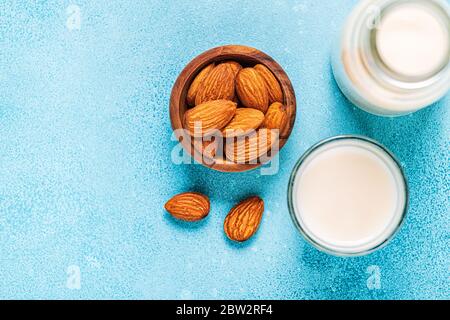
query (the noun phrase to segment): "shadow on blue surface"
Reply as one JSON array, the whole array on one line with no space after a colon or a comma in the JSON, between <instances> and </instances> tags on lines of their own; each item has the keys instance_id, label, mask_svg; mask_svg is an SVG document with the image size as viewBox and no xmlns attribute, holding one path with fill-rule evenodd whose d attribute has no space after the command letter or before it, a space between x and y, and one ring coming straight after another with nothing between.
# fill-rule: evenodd
<instances>
[{"instance_id":1,"label":"shadow on blue surface","mask_svg":"<svg viewBox=\"0 0 450 320\"><path fill-rule=\"evenodd\" d=\"M170 225L176 228L181 228L184 230L196 230L205 227L208 223L208 217L196 222L189 222L180 220L175 218L168 213L166 213L165 216L166 220L170 223Z\"/></svg>"}]
</instances>

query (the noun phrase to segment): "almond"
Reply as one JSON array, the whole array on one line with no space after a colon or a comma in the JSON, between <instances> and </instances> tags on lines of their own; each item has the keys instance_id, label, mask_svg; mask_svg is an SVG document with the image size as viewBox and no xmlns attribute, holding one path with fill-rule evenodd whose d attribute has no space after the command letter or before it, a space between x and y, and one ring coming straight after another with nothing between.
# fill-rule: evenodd
<instances>
[{"instance_id":1,"label":"almond","mask_svg":"<svg viewBox=\"0 0 450 320\"><path fill-rule=\"evenodd\" d=\"M260 197L254 196L241 202L231 209L224 222L224 231L228 238L234 241L241 242L248 240L252 236L253 236L259 227L264 209L264 202Z\"/></svg>"},{"instance_id":2,"label":"almond","mask_svg":"<svg viewBox=\"0 0 450 320\"><path fill-rule=\"evenodd\" d=\"M236 88L238 96L241 102L245 107L257 109L265 113L267 110L269 102L269 98L267 89L264 80L260 74L253 68L243 68L238 74L236 78Z\"/></svg>"},{"instance_id":3,"label":"almond","mask_svg":"<svg viewBox=\"0 0 450 320\"><path fill-rule=\"evenodd\" d=\"M261 64L259 64L254 67L254 69L261 75L265 82L269 97L269 104L271 104L275 102L279 102L282 103L283 101L283 95L281 87L278 81L272 72L265 66Z\"/></svg>"},{"instance_id":4,"label":"almond","mask_svg":"<svg viewBox=\"0 0 450 320\"><path fill-rule=\"evenodd\" d=\"M199 74L195 77L190 86L187 95L187 101L188 105L193 106L195 105L195 98L197 94L199 88L202 82L207 76L211 70L215 67L215 66L214 62L201 70Z\"/></svg>"},{"instance_id":5,"label":"almond","mask_svg":"<svg viewBox=\"0 0 450 320\"><path fill-rule=\"evenodd\" d=\"M231 121L235 114L237 106L234 102L226 100L215 100L206 102L186 111L185 116L185 128L189 131L192 136L197 137L212 135L216 130L221 130Z\"/></svg>"},{"instance_id":6,"label":"almond","mask_svg":"<svg viewBox=\"0 0 450 320\"><path fill-rule=\"evenodd\" d=\"M258 131L250 135L239 136L231 141L227 140L227 143L225 147L225 154L227 159L235 163L243 163L256 162L257 159L267 155L277 141L277 133L268 129L259 129Z\"/></svg>"},{"instance_id":7,"label":"almond","mask_svg":"<svg viewBox=\"0 0 450 320\"><path fill-rule=\"evenodd\" d=\"M195 100L195 104L198 105L208 101L225 99L223 100L233 100L235 96L235 67L227 63L221 63L213 68L207 75L199 87L196 96Z\"/></svg>"},{"instance_id":8,"label":"almond","mask_svg":"<svg viewBox=\"0 0 450 320\"><path fill-rule=\"evenodd\" d=\"M229 138L234 137L241 135L248 134L250 131L255 130L259 127L264 120L264 114L260 111L256 109L248 108L238 108L233 119L227 125L223 130L224 136Z\"/></svg>"},{"instance_id":9,"label":"almond","mask_svg":"<svg viewBox=\"0 0 450 320\"><path fill-rule=\"evenodd\" d=\"M265 116L264 122L263 122L262 126L263 128L272 129L277 129L281 132L286 125L287 125L288 119L288 114L285 106L278 102L274 102L276 103L271 104Z\"/></svg>"},{"instance_id":10,"label":"almond","mask_svg":"<svg viewBox=\"0 0 450 320\"><path fill-rule=\"evenodd\" d=\"M219 146L219 141L217 137L213 136L206 138L208 140L205 140L201 138L195 138L194 141L194 146L202 155L207 157L209 158L213 158L216 156Z\"/></svg>"},{"instance_id":11,"label":"almond","mask_svg":"<svg viewBox=\"0 0 450 320\"><path fill-rule=\"evenodd\" d=\"M204 218L209 214L210 208L210 203L208 197L200 193L192 192L185 192L177 195L170 199L165 205L165 209L173 216L178 219L186 221L196 221L200 220Z\"/></svg>"},{"instance_id":12,"label":"almond","mask_svg":"<svg viewBox=\"0 0 450 320\"><path fill-rule=\"evenodd\" d=\"M233 69L235 77L236 77L240 70L242 70L243 67L237 62L233 61L227 61L223 63L226 64L227 64Z\"/></svg>"}]
</instances>

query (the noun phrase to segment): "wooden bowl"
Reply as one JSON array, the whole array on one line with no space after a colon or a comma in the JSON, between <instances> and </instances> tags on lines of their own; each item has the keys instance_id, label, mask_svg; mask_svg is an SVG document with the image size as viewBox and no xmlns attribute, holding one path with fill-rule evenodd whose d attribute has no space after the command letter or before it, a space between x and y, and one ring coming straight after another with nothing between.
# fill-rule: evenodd
<instances>
[{"instance_id":1,"label":"wooden bowl","mask_svg":"<svg viewBox=\"0 0 450 320\"><path fill-rule=\"evenodd\" d=\"M225 159L209 159L205 162L201 153L193 146L193 142L185 137L186 133L178 133L185 131L179 129L183 129L184 115L188 108L186 101L186 95L191 83L197 74L205 67L213 62L218 62L226 60L231 60L239 62L244 67L259 64L263 64L275 75L281 86L284 97L284 104L287 108L289 119L288 123L284 129L280 132L279 151L285 145L294 125L296 114L296 103L295 94L291 83L287 75L280 65L269 56L261 51L250 47L237 45L228 45L211 49L203 53L195 58L186 66L177 79L172 90L170 102L170 115L172 127L177 133L177 137L182 144L185 150L189 152L196 161L212 169L224 172L241 172L250 170L260 166L264 163L249 164L235 163ZM275 155L271 153L271 158Z\"/></svg>"}]
</instances>

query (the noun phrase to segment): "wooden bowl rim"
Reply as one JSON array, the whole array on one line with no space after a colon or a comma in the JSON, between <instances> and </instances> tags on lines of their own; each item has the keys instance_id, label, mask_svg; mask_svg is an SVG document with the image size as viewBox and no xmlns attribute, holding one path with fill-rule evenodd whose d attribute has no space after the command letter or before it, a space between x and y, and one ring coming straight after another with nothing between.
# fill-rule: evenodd
<instances>
[{"instance_id":1,"label":"wooden bowl rim","mask_svg":"<svg viewBox=\"0 0 450 320\"><path fill-rule=\"evenodd\" d=\"M289 120L288 124L280 135L278 152L284 147L293 129L296 117L296 99L294 90L291 82L288 76L284 70L275 60L265 53L257 49L248 46L238 45L225 45L210 49L202 53L189 62L179 75L172 89L170 101L170 117L173 130L184 129L183 122L184 113L180 112L182 107L182 103L186 104L185 100L188 88L195 77L204 67L213 62L232 60L239 62L243 60L251 60L257 62L254 64L263 64L272 72L279 82L283 91L284 103L288 111ZM211 163L205 163L203 154L193 147L192 143L186 143L190 139L185 139L184 134L177 137L182 144L185 151L189 151L194 160L206 167L223 172L242 172L251 170L261 166L265 163L249 164L238 164L226 160L220 161L209 159ZM269 161L276 155L273 153Z\"/></svg>"}]
</instances>

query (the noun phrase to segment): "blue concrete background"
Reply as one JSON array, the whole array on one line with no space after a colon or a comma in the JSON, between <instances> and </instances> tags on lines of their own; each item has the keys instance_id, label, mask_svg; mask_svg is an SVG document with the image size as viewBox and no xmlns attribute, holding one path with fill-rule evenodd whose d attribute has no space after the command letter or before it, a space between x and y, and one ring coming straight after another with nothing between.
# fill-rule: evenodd
<instances>
[{"instance_id":1,"label":"blue concrete background","mask_svg":"<svg viewBox=\"0 0 450 320\"><path fill-rule=\"evenodd\" d=\"M297 299L421 299L450 298L449 193L450 97L414 115L393 119L378 118L357 110L344 99L333 79L329 63L330 49L340 25L356 0L174 1L98 1L76 0L30 1L2 0L0 4L0 298L114 298ZM191 59L205 50L223 44L243 44L256 47L272 56L283 66L293 82L298 102L297 122L290 140L281 153L281 169L276 176L261 176L259 170L241 174L225 174L211 171L198 165L173 165L170 156L173 147L168 110L171 88L178 74ZM286 190L289 174L296 161L305 150L320 139L344 133L364 134L383 143L401 159L410 182L411 204L406 223L397 236L385 249L365 257L341 259L318 252L304 241L291 223L286 204ZM235 245L226 240L222 228L223 219L233 204L248 194L258 194L265 199L266 209L260 230L248 244ZM212 211L207 219L197 224L187 224L175 221L162 209L165 201L176 193L189 190L203 191L211 197ZM79 29L73 26L72 4L78 5L81 17ZM72 268L80 270L80 287L71 284ZM373 280L378 273L381 281L379 286Z\"/></svg>"}]
</instances>

